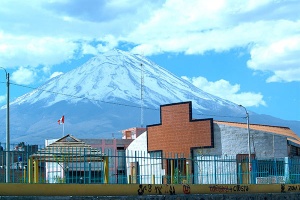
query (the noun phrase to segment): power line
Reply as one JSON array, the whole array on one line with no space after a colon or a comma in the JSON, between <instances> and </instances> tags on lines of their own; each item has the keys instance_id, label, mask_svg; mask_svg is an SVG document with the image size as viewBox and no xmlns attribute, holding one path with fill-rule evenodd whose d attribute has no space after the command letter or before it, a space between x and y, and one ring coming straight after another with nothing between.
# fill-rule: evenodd
<instances>
[{"instance_id":1,"label":"power line","mask_svg":"<svg viewBox=\"0 0 300 200\"><path fill-rule=\"evenodd\" d=\"M68 94L63 93L59 92L52 91L43 89L38 87L38 88L22 85L20 84L12 83L10 84L26 88L37 90L41 91L55 94L60 95L61 95L73 98L83 99L87 100L100 102L105 103L117 105L130 107L141 108L138 106L125 104L113 102L111 102L100 100L93 99L86 97L79 96Z\"/></svg>"},{"instance_id":2,"label":"power line","mask_svg":"<svg viewBox=\"0 0 300 200\"><path fill-rule=\"evenodd\" d=\"M79 96L67 94L59 92L42 89L41 87L35 87L27 86L15 83L10 82L11 85L20 86L18 87L28 88L33 90L37 90L41 91L65 96L73 98L89 100L90 101L100 102L103 103L115 105L122 106L135 108L142 109L141 106L132 105L121 103L105 101L101 100L93 99L86 97ZM209 114L197 113L193 113L194 115L201 116L221 117L226 118L246 118L243 116L237 116L223 115ZM143 109L151 110L155 111L159 111L161 109L159 108L153 108L145 107L143 103ZM186 112L175 112L177 113L188 113ZM167 111L169 112L173 112L175 111ZM5 82L0 82L0 83L4 83Z\"/></svg>"}]
</instances>

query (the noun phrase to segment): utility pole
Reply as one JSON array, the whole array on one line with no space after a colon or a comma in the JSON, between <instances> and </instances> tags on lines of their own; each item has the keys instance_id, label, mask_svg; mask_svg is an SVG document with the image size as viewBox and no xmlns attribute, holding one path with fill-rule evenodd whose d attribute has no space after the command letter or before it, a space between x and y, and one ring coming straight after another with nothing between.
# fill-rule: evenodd
<instances>
[{"instance_id":1,"label":"utility pole","mask_svg":"<svg viewBox=\"0 0 300 200\"><path fill-rule=\"evenodd\" d=\"M140 104L141 108L141 127L143 127L144 119L143 107L144 107L143 91L144 87L144 67L142 63L140 64L141 68L141 106Z\"/></svg>"},{"instance_id":2,"label":"utility pole","mask_svg":"<svg viewBox=\"0 0 300 200\"><path fill-rule=\"evenodd\" d=\"M9 89L10 84L9 81L9 73L7 73L6 69L2 67L0 67L0 68L4 70L6 74L7 86L7 102L6 119L6 167L5 171L6 177L6 183L9 183L10 181L10 126L9 108Z\"/></svg>"},{"instance_id":3,"label":"utility pole","mask_svg":"<svg viewBox=\"0 0 300 200\"><path fill-rule=\"evenodd\" d=\"M248 156L249 164L248 162L249 166L248 164L249 180L249 184L251 184L251 167L252 169L251 164L251 153L250 138L250 134L249 119L249 113L248 113L246 108L244 106L240 105L239 106L245 109L247 122L248 139Z\"/></svg>"}]
</instances>

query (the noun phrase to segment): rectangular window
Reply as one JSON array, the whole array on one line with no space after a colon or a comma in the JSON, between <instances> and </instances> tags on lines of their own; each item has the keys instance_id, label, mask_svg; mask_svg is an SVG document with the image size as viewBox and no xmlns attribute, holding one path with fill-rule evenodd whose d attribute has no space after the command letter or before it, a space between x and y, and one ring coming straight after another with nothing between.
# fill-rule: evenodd
<instances>
[{"instance_id":1,"label":"rectangular window","mask_svg":"<svg viewBox=\"0 0 300 200\"><path fill-rule=\"evenodd\" d=\"M151 151L153 152L149 152L151 158L162 158L162 151Z\"/></svg>"}]
</instances>

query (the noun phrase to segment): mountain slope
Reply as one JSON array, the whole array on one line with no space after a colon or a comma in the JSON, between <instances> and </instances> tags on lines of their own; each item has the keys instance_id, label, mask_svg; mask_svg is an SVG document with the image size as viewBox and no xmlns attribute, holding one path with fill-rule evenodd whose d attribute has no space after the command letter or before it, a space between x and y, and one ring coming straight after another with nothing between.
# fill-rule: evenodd
<instances>
[{"instance_id":1,"label":"mountain slope","mask_svg":"<svg viewBox=\"0 0 300 200\"><path fill-rule=\"evenodd\" d=\"M57 138L62 136L62 127L57 124L57 120L63 115L65 115L65 134L69 133L81 138L111 138L113 133L115 137L121 137L120 130L134 126L147 125L159 122L159 106L163 104L175 103L185 101L193 101L194 118L205 118L212 117L223 120L235 121L236 120L246 120L240 117L245 116L245 111L235 104L231 102L207 93L201 90L190 83L174 75L161 67L141 56L118 50L114 50L104 54L94 57L81 66L69 72L54 78L44 84L37 89L18 98L11 105L11 140L17 142L23 141L33 143L43 143L44 139ZM141 72L143 72L144 81L143 90L144 120L141 122ZM1 109L0 114L1 119L0 124L5 125L5 109ZM5 139L5 133L3 129L0 135ZM221 116L233 116L233 118L225 118ZM260 117L256 115L258 119L257 124ZM278 120L284 124L285 122Z\"/></svg>"},{"instance_id":2,"label":"mountain slope","mask_svg":"<svg viewBox=\"0 0 300 200\"><path fill-rule=\"evenodd\" d=\"M84 98L91 100L113 101L111 100L117 98L132 102L136 102L140 101L141 91L141 64L143 65L144 83L144 103L150 106L155 106L166 103L182 101L182 99L200 99L193 105L196 109L200 108L205 110L210 109L217 109L213 107L208 108L199 103L205 101L213 101L217 103L216 105L233 107L237 106L230 102L204 92L183 79L177 77L157 65L138 55L134 55L118 50L114 50L104 54L93 58L83 65L65 74L50 80L38 89L17 99L11 105L28 103L31 104L42 101L46 103L45 106L50 106L63 100L68 100L68 102L73 103L80 101ZM70 96L58 95L46 91L52 91L56 93L67 94ZM73 96L80 97L75 99Z\"/></svg>"}]
</instances>

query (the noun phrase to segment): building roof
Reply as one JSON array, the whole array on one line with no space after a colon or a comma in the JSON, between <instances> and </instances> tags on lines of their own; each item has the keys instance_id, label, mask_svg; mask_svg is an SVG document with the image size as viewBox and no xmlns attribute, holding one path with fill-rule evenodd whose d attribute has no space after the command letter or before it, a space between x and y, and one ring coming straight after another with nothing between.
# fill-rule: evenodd
<instances>
[{"instance_id":1,"label":"building roof","mask_svg":"<svg viewBox=\"0 0 300 200\"><path fill-rule=\"evenodd\" d=\"M134 139L81 139L81 141L82 141L89 145L94 145L92 146L96 145L101 146L103 141L105 142L103 143L107 145L109 144L113 144L113 141L117 141L116 142L117 147L119 145L123 146L126 145L128 146L133 140Z\"/></svg>"},{"instance_id":2,"label":"building roof","mask_svg":"<svg viewBox=\"0 0 300 200\"><path fill-rule=\"evenodd\" d=\"M297 144L300 145L300 137L289 128L287 127L279 126L275 126L256 124L249 124L250 131L251 130L255 130L267 132L274 134L285 136L287 137L287 140ZM237 127L242 128L247 128L247 124L245 123L232 122L220 121L214 121L214 123L220 124Z\"/></svg>"},{"instance_id":3,"label":"building roof","mask_svg":"<svg viewBox=\"0 0 300 200\"><path fill-rule=\"evenodd\" d=\"M51 144L40 150L36 153L30 156L31 157L35 159L36 159L49 162L55 162L68 160L69 162L73 162L92 161L102 161L103 159L104 154L103 154L98 150L96 148L92 148L91 146L69 134L59 139Z\"/></svg>"}]
</instances>

